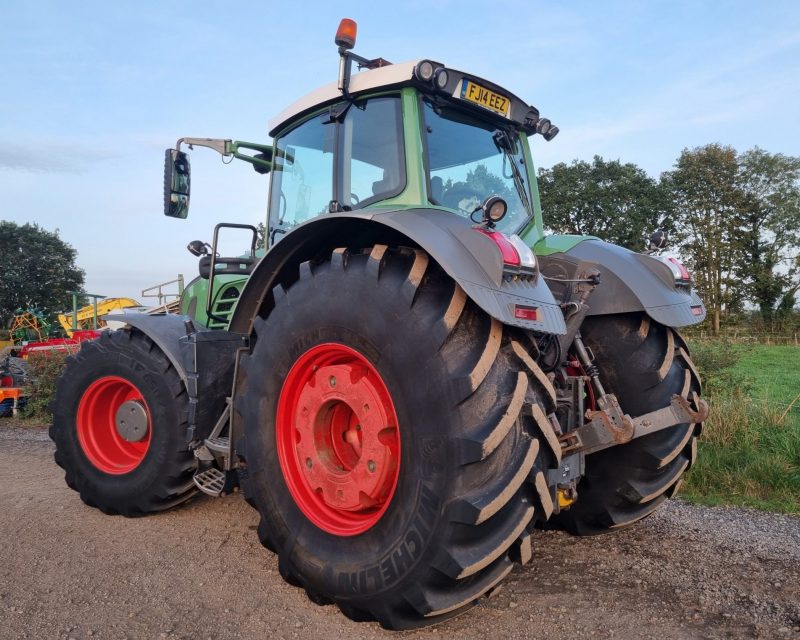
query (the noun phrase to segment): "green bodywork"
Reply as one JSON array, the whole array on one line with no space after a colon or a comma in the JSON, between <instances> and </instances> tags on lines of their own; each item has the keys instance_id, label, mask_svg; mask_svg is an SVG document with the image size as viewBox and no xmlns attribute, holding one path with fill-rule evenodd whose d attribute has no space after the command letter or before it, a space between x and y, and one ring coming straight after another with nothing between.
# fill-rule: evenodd
<instances>
[{"instance_id":1,"label":"green bodywork","mask_svg":"<svg viewBox=\"0 0 800 640\"><path fill-rule=\"evenodd\" d=\"M390 208L394 209L411 208L422 206L431 206L428 201L425 171L423 159L424 155L422 135L419 95L415 89L406 88L401 91L401 99L403 119L403 131L405 143L406 181L405 187L401 193L393 197L374 204L367 208Z\"/></svg>"},{"instance_id":2,"label":"green bodywork","mask_svg":"<svg viewBox=\"0 0 800 640\"><path fill-rule=\"evenodd\" d=\"M405 152L406 184L399 194L368 205L364 210L374 210L423 208L450 210L431 203L428 193L423 134L423 117L419 90L413 87L404 87L400 91ZM532 247L537 254L544 255L566 251L589 237L583 236L545 235L542 213L534 163L530 151L527 134L520 132L520 140L522 144L533 215L518 233L525 243ZM217 321L209 320L205 305L208 279L198 278L186 286L181 305L181 313L192 316L195 321L210 328L227 328ZM271 157L274 146L238 141L227 141L225 149L228 154L252 164L258 173L266 173L271 167L271 163L263 157ZM243 276L216 276L214 280L214 293L211 313L229 318L236 303L228 305L231 300L223 298L222 294L232 286L237 287L240 294L246 280ZM290 123L275 135L276 140L299 124L297 120ZM260 158L240 153L238 149L248 149L258 151L265 155ZM304 116L302 121L328 111L327 106L309 115ZM388 94L384 90L362 96L366 99ZM268 210L265 229L270 229Z\"/></svg>"},{"instance_id":3,"label":"green bodywork","mask_svg":"<svg viewBox=\"0 0 800 640\"><path fill-rule=\"evenodd\" d=\"M192 317L195 322L211 329L226 329L228 324L209 318L206 308L207 295L209 280L205 278L199 277L187 285L181 298L180 313ZM211 307L212 314L229 320L232 314L247 278L237 275L222 274L214 277L214 294ZM236 291L235 297L231 294Z\"/></svg>"},{"instance_id":4,"label":"green bodywork","mask_svg":"<svg viewBox=\"0 0 800 640\"><path fill-rule=\"evenodd\" d=\"M568 235L555 234L542 236L538 236L534 234L522 235L523 240L532 247L537 255L544 256L550 255L556 253L566 253L580 243L586 240L599 239L594 236Z\"/></svg>"}]
</instances>

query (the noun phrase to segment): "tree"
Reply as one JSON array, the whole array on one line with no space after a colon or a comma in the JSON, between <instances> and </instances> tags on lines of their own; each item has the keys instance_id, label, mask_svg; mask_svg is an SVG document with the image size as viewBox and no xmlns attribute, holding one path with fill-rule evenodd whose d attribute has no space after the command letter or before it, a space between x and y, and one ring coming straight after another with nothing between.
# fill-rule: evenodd
<instances>
[{"instance_id":1,"label":"tree","mask_svg":"<svg viewBox=\"0 0 800 640\"><path fill-rule=\"evenodd\" d=\"M596 155L592 163L576 160L571 164L559 163L548 169L540 169L538 181L545 225L557 232L584 235L595 235L607 241L638 251L644 250L647 237L658 228L671 229L672 205L666 190L643 170L632 163L623 164L618 161L606 161Z\"/></svg>"},{"instance_id":2,"label":"tree","mask_svg":"<svg viewBox=\"0 0 800 640\"><path fill-rule=\"evenodd\" d=\"M266 238L267 232L265 224L262 222L257 223L257 230L256 249L266 249Z\"/></svg>"},{"instance_id":3,"label":"tree","mask_svg":"<svg viewBox=\"0 0 800 640\"><path fill-rule=\"evenodd\" d=\"M693 273L696 286L711 314L714 332L718 334L723 311L742 307L747 291L737 274L745 260L745 217L743 211L746 195L741 187L739 165L736 151L727 145L711 144L692 150L684 149L677 161L674 170L662 176L662 182L670 188L674 199L679 230L678 237L686 254L686 262Z\"/></svg>"},{"instance_id":4,"label":"tree","mask_svg":"<svg viewBox=\"0 0 800 640\"><path fill-rule=\"evenodd\" d=\"M71 308L71 295L66 292L80 289L84 281L84 271L75 265L77 251L58 237L58 231L52 232L45 230L34 224L19 225L8 221L0 221L0 323L5 327L17 309L35 307L48 315Z\"/></svg>"},{"instance_id":5,"label":"tree","mask_svg":"<svg viewBox=\"0 0 800 640\"><path fill-rule=\"evenodd\" d=\"M748 296L758 307L764 320L770 322L791 312L800 283L800 158L770 153L756 147L739 156L739 180L744 196L743 210L745 221L743 244L746 258L739 266L736 274L746 283Z\"/></svg>"},{"instance_id":6,"label":"tree","mask_svg":"<svg viewBox=\"0 0 800 640\"><path fill-rule=\"evenodd\" d=\"M508 183L497 175L490 172L486 165L482 164L478 164L473 170L468 171L466 179L466 183L471 190L481 194L498 195L504 198L508 202L515 202L519 197L514 189L514 192L509 188Z\"/></svg>"}]
</instances>

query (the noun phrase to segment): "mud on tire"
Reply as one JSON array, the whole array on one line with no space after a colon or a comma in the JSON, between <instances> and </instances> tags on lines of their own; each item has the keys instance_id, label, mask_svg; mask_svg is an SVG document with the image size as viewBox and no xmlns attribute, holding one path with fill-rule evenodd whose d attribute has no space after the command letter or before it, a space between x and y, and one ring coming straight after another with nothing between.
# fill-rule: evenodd
<instances>
[{"instance_id":1,"label":"mud on tire","mask_svg":"<svg viewBox=\"0 0 800 640\"><path fill-rule=\"evenodd\" d=\"M188 500L196 492L192 479L196 463L186 444L187 416L187 395L182 382L168 359L152 341L135 329L102 333L99 339L83 343L79 352L67 359L67 366L58 381L53 405L53 422L49 435L56 445L55 460L64 470L67 485L77 491L85 503L106 513L136 516L167 509ZM123 401L133 397L146 409L148 433L141 441L133 444L122 439L114 431L114 412Z\"/></svg>"},{"instance_id":2,"label":"mud on tire","mask_svg":"<svg viewBox=\"0 0 800 640\"><path fill-rule=\"evenodd\" d=\"M537 512L552 508L549 495L539 496L530 481L548 454L530 410L533 403L546 413L553 410L553 397L536 376L542 373L503 326L475 307L456 284L420 250L397 250L380 245L360 253L338 249L322 264L302 264L299 280L287 290L275 289L275 306L266 320L256 321L257 341L251 356L241 362L246 376L244 395L236 407L244 419L242 487L246 498L261 514L259 533L263 545L278 553L280 573L289 583L304 588L314 603L334 603L353 620L376 620L386 628L405 629L430 624L461 612L504 578L512 568L512 558L524 562L530 558L529 527ZM385 384L398 419L399 469L393 494L382 515L367 528L354 535L338 535L313 523L291 495L278 458L275 418L285 379L297 361L322 344L344 345L365 357Z\"/></svg>"},{"instance_id":3,"label":"mud on tire","mask_svg":"<svg viewBox=\"0 0 800 640\"><path fill-rule=\"evenodd\" d=\"M579 535L591 535L625 527L649 515L678 490L684 473L689 469L696 456L696 444L702 425L683 424L586 456L586 474L578 485L578 500L576 504L552 519L550 524ZM623 411L634 417L667 406L673 393L690 398L692 393L701 393L700 380L685 343L674 330L657 323L643 313L589 317L581 328L584 343L592 349L605 391L616 394Z\"/></svg>"}]
</instances>

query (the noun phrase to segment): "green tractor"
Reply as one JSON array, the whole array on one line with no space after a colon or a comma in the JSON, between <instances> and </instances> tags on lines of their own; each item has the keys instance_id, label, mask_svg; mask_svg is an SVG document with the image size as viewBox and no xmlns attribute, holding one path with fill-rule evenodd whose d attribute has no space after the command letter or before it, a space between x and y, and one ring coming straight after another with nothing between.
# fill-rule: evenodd
<instances>
[{"instance_id":1,"label":"green tractor","mask_svg":"<svg viewBox=\"0 0 800 640\"><path fill-rule=\"evenodd\" d=\"M257 253L255 226L219 223L210 245L196 240L188 248L200 258L200 277L185 289L181 315L125 314L127 327L83 344L58 382L51 435L68 483L87 504L110 514L137 516L180 505L198 492L221 496L239 488L261 517L258 533L262 544L277 554L280 574L319 604L333 603L353 620L376 620L386 628L405 629L435 623L466 610L499 584L516 563L528 563L536 528L558 527L583 536L625 527L653 512L675 492L696 454L696 438L709 409L700 397L700 380L676 328L702 321L706 313L684 268L674 260L632 252L591 237L545 235L529 138L538 134L550 141L559 130L534 107L489 81L430 60L396 64L354 55L355 24L344 19L336 37L340 57L339 80L291 104L270 123L271 145L185 137L165 155L165 214L185 219L190 195L190 163L181 146L203 146L250 163L270 179L265 254ZM234 258L217 255L219 236L232 228L252 232L250 251Z\"/></svg>"}]
</instances>

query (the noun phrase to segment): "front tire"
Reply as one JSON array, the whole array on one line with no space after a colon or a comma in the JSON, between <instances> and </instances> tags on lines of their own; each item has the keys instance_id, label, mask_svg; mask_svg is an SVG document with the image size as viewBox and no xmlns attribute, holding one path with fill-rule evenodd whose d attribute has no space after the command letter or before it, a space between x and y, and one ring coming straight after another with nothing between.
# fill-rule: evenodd
<instances>
[{"instance_id":1,"label":"front tire","mask_svg":"<svg viewBox=\"0 0 800 640\"><path fill-rule=\"evenodd\" d=\"M512 570L512 556L525 562L530 556L529 527L541 502L529 480L541 454L529 404L550 405L550 400L516 352L520 347L500 324L475 307L460 288L419 250L391 250L378 244L368 255L338 250L321 265L302 264L299 280L287 290L275 289L275 307L266 320L256 322L257 341L251 356L242 363L245 375L244 394L237 407L244 419L242 487L248 500L262 514L258 532L264 545L278 553L280 572L289 583L304 588L315 603L335 603L353 620L377 620L386 628L407 629L434 623L467 609ZM379 421L368 424L376 406L382 414ZM368 445L373 466L363 466ZM383 481L373 478L388 466ZM353 427L361 426L359 442Z\"/></svg>"},{"instance_id":2,"label":"front tire","mask_svg":"<svg viewBox=\"0 0 800 640\"><path fill-rule=\"evenodd\" d=\"M624 444L591 454L586 457L586 473L578 485L578 502L552 519L550 524L578 535L592 535L626 527L649 515L678 491L684 475L696 457L696 443L702 424L680 424ZM690 399L701 391L701 383L684 342L673 329L657 323L643 313L588 317L581 328L582 339L592 351L606 392L616 395L624 412L635 417L669 405L672 394L678 394Z\"/></svg>"},{"instance_id":3,"label":"front tire","mask_svg":"<svg viewBox=\"0 0 800 640\"><path fill-rule=\"evenodd\" d=\"M85 503L106 513L137 516L170 508L191 498L196 493L192 478L197 463L186 442L188 397L182 382L168 359L152 341L134 329L102 333L97 340L84 342L79 352L68 358L66 368L57 383L50 436L56 445L55 460L65 471L65 479L69 487L77 491Z\"/></svg>"}]
</instances>

